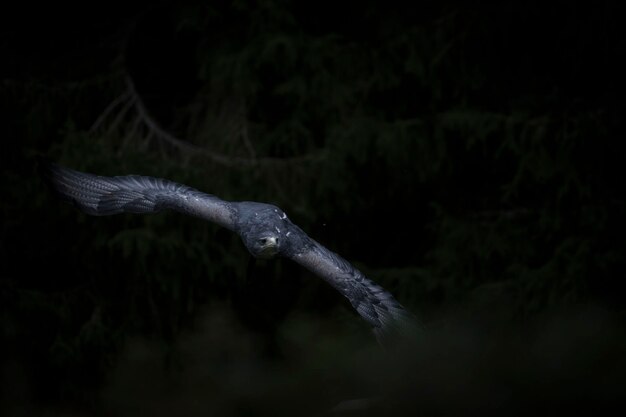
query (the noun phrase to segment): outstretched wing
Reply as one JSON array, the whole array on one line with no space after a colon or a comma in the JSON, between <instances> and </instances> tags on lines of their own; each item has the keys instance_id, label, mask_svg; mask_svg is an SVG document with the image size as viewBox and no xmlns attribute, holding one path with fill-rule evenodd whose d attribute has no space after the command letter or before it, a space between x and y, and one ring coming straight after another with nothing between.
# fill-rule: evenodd
<instances>
[{"instance_id":1,"label":"outstretched wing","mask_svg":"<svg viewBox=\"0 0 626 417\"><path fill-rule=\"evenodd\" d=\"M234 208L228 203L212 195L206 194L187 186L163 179L137 175L109 177L98 176L69 169L53 164L48 164L42 167L47 178L56 191L65 199L73 203L87 214L99 216L116 214L125 212L134 213L154 213L165 209L169 209L196 216L210 221L232 230L234 229Z\"/></svg>"},{"instance_id":2,"label":"outstretched wing","mask_svg":"<svg viewBox=\"0 0 626 417\"><path fill-rule=\"evenodd\" d=\"M295 251L289 252L286 256L323 278L349 300L352 305L361 316L373 326L374 333L381 344L394 337L412 335L420 331L421 326L416 318L409 312L386 290L366 277L357 269L339 255L331 251L299 231L304 235L300 241L305 243L301 252Z\"/></svg>"}]
</instances>

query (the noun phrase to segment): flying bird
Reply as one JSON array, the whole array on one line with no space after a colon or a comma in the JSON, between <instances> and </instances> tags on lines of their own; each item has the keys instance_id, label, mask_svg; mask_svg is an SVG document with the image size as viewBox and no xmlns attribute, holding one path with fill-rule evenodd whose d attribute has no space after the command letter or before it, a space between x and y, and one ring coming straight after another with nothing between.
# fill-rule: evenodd
<instances>
[{"instance_id":1,"label":"flying bird","mask_svg":"<svg viewBox=\"0 0 626 417\"><path fill-rule=\"evenodd\" d=\"M410 313L388 292L367 277L339 255L329 250L311 238L297 226L291 222L283 210L274 205L256 202L230 202L179 183L164 179L135 175L108 177L81 172L50 163L43 163L44 175L61 197L70 202L89 215L100 216L122 213L154 213L169 209L210 221L238 234L249 252L256 258L271 259L279 256L291 259L322 278L349 300L360 316L370 324L376 337L381 344L386 344L390 337L404 336L420 328L416 318Z\"/></svg>"}]
</instances>

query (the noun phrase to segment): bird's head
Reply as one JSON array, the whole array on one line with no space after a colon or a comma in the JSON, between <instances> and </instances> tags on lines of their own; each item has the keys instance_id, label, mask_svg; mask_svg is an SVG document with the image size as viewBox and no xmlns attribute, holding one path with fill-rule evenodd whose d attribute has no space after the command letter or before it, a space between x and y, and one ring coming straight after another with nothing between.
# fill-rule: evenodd
<instances>
[{"instance_id":1,"label":"bird's head","mask_svg":"<svg viewBox=\"0 0 626 417\"><path fill-rule=\"evenodd\" d=\"M278 253L279 247L279 237L273 234L269 233L270 234L260 234L257 238L248 239L248 242L244 241L246 246L253 256L257 258L264 259L269 259L274 257Z\"/></svg>"},{"instance_id":2,"label":"bird's head","mask_svg":"<svg viewBox=\"0 0 626 417\"><path fill-rule=\"evenodd\" d=\"M244 243L248 250L255 258L268 259L275 257L279 253L281 246L286 245L291 225L284 212L275 206L261 203L244 202L237 205L239 217L237 227L239 233Z\"/></svg>"}]
</instances>

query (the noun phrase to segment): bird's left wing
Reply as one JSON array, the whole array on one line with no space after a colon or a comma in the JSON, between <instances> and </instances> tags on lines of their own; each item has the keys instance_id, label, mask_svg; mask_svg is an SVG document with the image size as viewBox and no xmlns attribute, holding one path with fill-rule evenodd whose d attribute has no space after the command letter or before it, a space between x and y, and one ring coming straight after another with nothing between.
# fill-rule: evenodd
<instances>
[{"instance_id":1,"label":"bird's left wing","mask_svg":"<svg viewBox=\"0 0 626 417\"><path fill-rule=\"evenodd\" d=\"M164 179L137 175L106 177L85 173L62 167L58 165L42 162L42 168L45 176L57 192L66 200L70 201L87 214L99 216L116 214L125 212L134 213L152 213L167 209L173 210L205 219L234 231L235 217L235 210L231 204L212 195L206 194L187 186Z\"/></svg>"},{"instance_id":2,"label":"bird's left wing","mask_svg":"<svg viewBox=\"0 0 626 417\"><path fill-rule=\"evenodd\" d=\"M388 292L379 285L375 283L339 255L331 251L299 231L303 236L301 240L303 249L299 251L291 251L284 255L303 266L321 277L347 298L359 314L371 325L378 340L382 343L392 337L412 335L421 330L421 326L416 318L409 312Z\"/></svg>"}]
</instances>

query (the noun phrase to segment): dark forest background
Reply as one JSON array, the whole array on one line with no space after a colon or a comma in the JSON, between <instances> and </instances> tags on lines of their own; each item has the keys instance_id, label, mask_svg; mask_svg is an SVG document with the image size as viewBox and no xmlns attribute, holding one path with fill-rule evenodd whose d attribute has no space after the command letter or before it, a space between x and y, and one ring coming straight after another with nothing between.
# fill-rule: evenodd
<instances>
[{"instance_id":1,"label":"dark forest background","mask_svg":"<svg viewBox=\"0 0 626 417\"><path fill-rule=\"evenodd\" d=\"M41 5L3 12L0 42L1 179L0 302L0 414L5 415L87 416L150 415L328 415L335 404L354 398L378 398L361 411L337 411L337 415L462 415L480 412L540 414L573 409L590 415L623 399L626 349L623 282L625 275L626 156L622 144L625 43L624 7L617 2L497 2L471 6L448 1L408 6L396 2L354 1L329 3L278 1L131 4ZM367 326L340 295L309 273L285 260L252 263L238 237L216 226L174 213L91 218L58 201L37 175L37 159L41 156L73 168L103 175L143 174L172 179L226 199L270 202L282 207L301 228L385 287L428 326L428 336L416 346L391 354L378 347Z\"/></svg>"}]
</instances>

